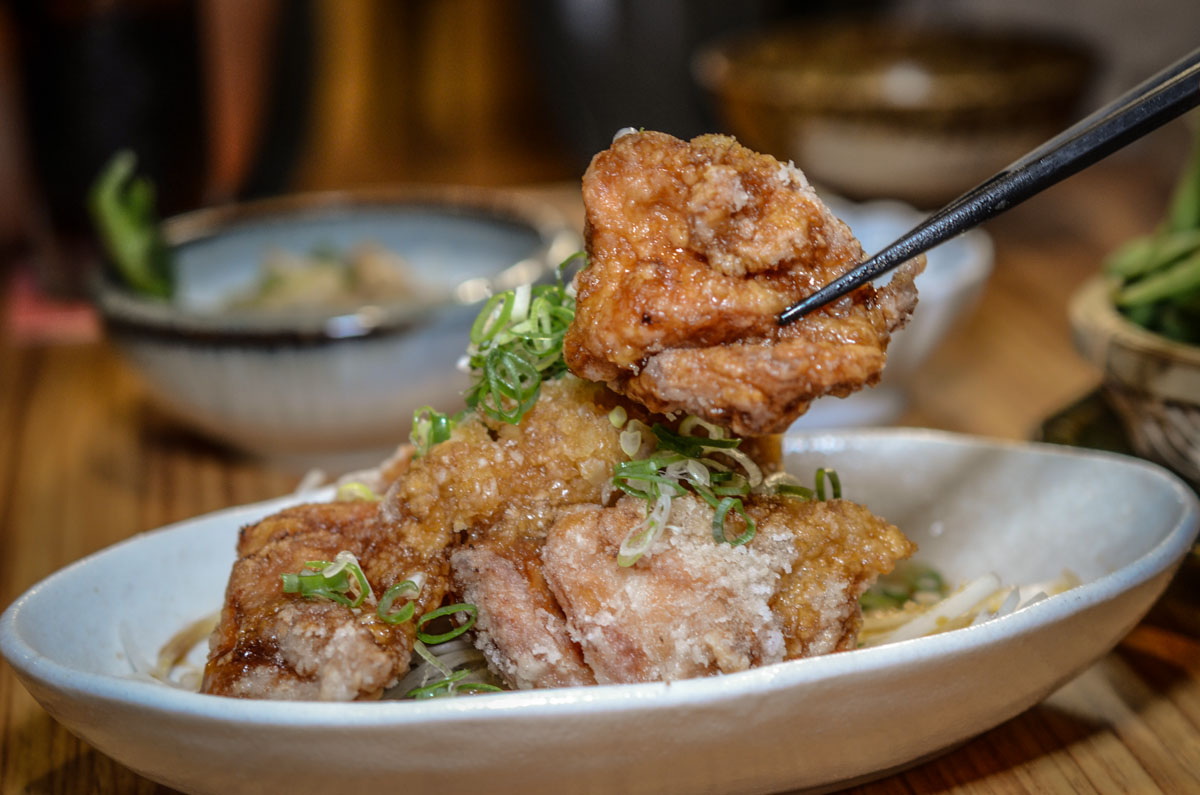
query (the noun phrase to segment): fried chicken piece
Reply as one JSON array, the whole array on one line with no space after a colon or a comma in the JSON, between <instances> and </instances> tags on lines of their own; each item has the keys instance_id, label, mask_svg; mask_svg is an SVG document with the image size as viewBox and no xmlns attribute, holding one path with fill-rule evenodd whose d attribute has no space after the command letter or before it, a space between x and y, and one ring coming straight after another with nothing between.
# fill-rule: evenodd
<instances>
[{"instance_id":1,"label":"fried chicken piece","mask_svg":"<svg viewBox=\"0 0 1200 795\"><path fill-rule=\"evenodd\" d=\"M565 621L541 574L541 547L547 531L564 507L582 504L606 504L614 493L611 480L614 464L627 459L619 445L619 432L608 416L618 402L644 422L655 420L601 386L570 377L544 385L540 400L518 425L477 421L457 428L452 439L433 448L427 458L415 460L387 498L395 513L394 526L419 548L448 550L456 598L477 605L477 645L494 669L511 686L519 688L593 684L595 680L566 629ZM777 436L746 441L742 449L768 473L778 468L782 454ZM456 533L465 536L461 544L453 547L449 539Z\"/></svg>"},{"instance_id":2,"label":"fried chicken piece","mask_svg":"<svg viewBox=\"0 0 1200 795\"><path fill-rule=\"evenodd\" d=\"M675 499L669 523L649 554L627 569L616 564L617 550L624 536L645 516L642 502L623 497L615 507L583 506L567 511L552 527L542 552L544 577L563 612L570 635L582 648L584 659L600 683L664 681L738 671L783 660L852 648L861 622L858 599L877 575L890 571L896 560L909 556L914 548L898 529L858 505L847 501L807 502L781 497L750 497L745 508L757 524L757 535L743 547L713 542L712 533L713 509L694 496Z\"/></svg>"},{"instance_id":3,"label":"fried chicken piece","mask_svg":"<svg viewBox=\"0 0 1200 795\"><path fill-rule=\"evenodd\" d=\"M879 380L891 333L903 325L916 305L915 277L925 265L923 256L903 265L884 289L866 286L786 327L777 326L778 313L853 267L864 257L858 241L821 201L798 169L747 149L728 136L704 135L688 143L659 132L625 134L594 158L583 179L589 265L576 276L577 314L564 342L564 358L574 374L606 384L657 413L683 411L729 427L738 435L753 436L783 431L817 396L843 396Z\"/></svg>"},{"instance_id":4,"label":"fried chicken piece","mask_svg":"<svg viewBox=\"0 0 1200 795\"><path fill-rule=\"evenodd\" d=\"M596 684L595 678L583 659L582 651L569 635L565 618L541 573L541 540L526 538L510 543L484 543L452 553L451 563L456 590L461 600L477 606L476 643L492 669L513 688L556 687Z\"/></svg>"},{"instance_id":5,"label":"fried chicken piece","mask_svg":"<svg viewBox=\"0 0 1200 795\"><path fill-rule=\"evenodd\" d=\"M332 560L343 549L356 555L374 593L379 597L394 583L421 574L426 582L417 604L418 613L437 607L447 586L444 576L439 583L436 573L422 571L418 557L379 529L376 503L359 501L294 506L242 529L219 623L212 636L201 692L227 696L280 699L343 700L376 698L408 669L415 632L411 624L391 625L378 618L373 603L355 610L331 601L283 593L280 575L302 571L307 561Z\"/></svg>"},{"instance_id":6,"label":"fried chicken piece","mask_svg":"<svg viewBox=\"0 0 1200 795\"><path fill-rule=\"evenodd\" d=\"M450 439L433 447L425 456L414 460L385 496L380 513L390 530L420 555L445 562L450 545L462 539L470 544L487 537L494 526L503 526L510 537L541 537L560 506L584 502L601 502L611 487L610 480L614 463L625 458L619 446L619 431L607 417L617 396L606 396L604 387L568 376L542 385L539 399L517 426L477 416L465 421L454 430Z\"/></svg>"}]
</instances>

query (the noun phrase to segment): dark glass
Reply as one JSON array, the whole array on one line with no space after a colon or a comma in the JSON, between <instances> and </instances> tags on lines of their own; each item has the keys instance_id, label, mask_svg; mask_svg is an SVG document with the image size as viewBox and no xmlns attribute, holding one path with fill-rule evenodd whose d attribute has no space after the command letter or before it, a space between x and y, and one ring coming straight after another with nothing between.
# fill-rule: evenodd
<instances>
[{"instance_id":1,"label":"dark glass","mask_svg":"<svg viewBox=\"0 0 1200 795\"><path fill-rule=\"evenodd\" d=\"M17 0L13 5L18 37L25 121L35 177L49 234L35 244L38 274L45 290L58 295L79 295L83 289L84 271L95 258L85 200L90 183L115 151L128 147L138 154L139 170L152 178L159 191L158 208L164 215L195 207L200 201L206 164L197 3L192 0L93 0Z\"/></svg>"}]
</instances>

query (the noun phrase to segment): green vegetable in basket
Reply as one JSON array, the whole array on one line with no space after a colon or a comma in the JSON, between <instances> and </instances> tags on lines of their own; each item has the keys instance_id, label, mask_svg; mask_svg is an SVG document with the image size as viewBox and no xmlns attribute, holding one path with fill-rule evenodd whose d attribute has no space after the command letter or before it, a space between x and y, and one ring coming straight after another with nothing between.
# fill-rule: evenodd
<instances>
[{"instance_id":1,"label":"green vegetable in basket","mask_svg":"<svg viewBox=\"0 0 1200 795\"><path fill-rule=\"evenodd\" d=\"M1114 281L1114 301L1118 309L1133 322L1173 340L1191 344L1200 344L1200 127L1189 160L1175 188L1164 221L1153 234L1133 239L1113 252L1104 263L1104 270Z\"/></svg>"}]
</instances>

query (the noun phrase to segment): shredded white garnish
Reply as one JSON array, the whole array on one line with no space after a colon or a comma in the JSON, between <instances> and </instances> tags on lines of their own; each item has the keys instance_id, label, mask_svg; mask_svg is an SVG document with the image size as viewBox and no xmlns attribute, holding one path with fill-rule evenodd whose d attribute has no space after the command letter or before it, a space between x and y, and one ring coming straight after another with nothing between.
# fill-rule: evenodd
<instances>
[{"instance_id":1,"label":"shredded white garnish","mask_svg":"<svg viewBox=\"0 0 1200 795\"><path fill-rule=\"evenodd\" d=\"M1002 586L999 577L991 572L969 582L944 598L920 598L931 594L918 593L902 608L877 610L865 613L859 640L860 646L876 646L980 624L1015 612L1079 584L1079 578L1070 572L1064 572L1062 576L1052 582L1020 587ZM1022 592L1032 594L1029 598L1022 598Z\"/></svg>"},{"instance_id":2,"label":"shredded white garnish","mask_svg":"<svg viewBox=\"0 0 1200 795\"><path fill-rule=\"evenodd\" d=\"M414 654L409 672L393 687L384 694L384 698L402 698L414 689L421 688L450 677L457 670L470 669L469 674L449 687L446 695L455 696L459 688L473 684L489 684L498 686L502 683L489 669L483 653L474 647L469 637L463 636L431 648L418 640L414 641Z\"/></svg>"},{"instance_id":3,"label":"shredded white garnish","mask_svg":"<svg viewBox=\"0 0 1200 795\"><path fill-rule=\"evenodd\" d=\"M220 613L213 613L189 624L173 635L161 648L154 665L142 656L134 641L131 628L124 621L117 628L125 656L133 672L133 678L161 683L176 688L194 692L199 692L203 676L203 667L188 663L187 658L194 648L208 639L218 623Z\"/></svg>"}]
</instances>

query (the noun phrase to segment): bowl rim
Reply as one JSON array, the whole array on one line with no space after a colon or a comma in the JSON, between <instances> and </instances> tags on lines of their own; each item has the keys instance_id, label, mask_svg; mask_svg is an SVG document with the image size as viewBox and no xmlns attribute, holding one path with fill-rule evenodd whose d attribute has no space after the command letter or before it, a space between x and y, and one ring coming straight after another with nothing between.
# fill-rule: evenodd
<instances>
[{"instance_id":1,"label":"bowl rim","mask_svg":"<svg viewBox=\"0 0 1200 795\"><path fill-rule=\"evenodd\" d=\"M1068 305L1068 316L1075 335L1076 345L1089 361L1107 370L1110 362L1109 350L1115 348L1200 369L1200 347L1172 340L1135 324L1116 310L1112 300L1113 285L1110 279L1100 273L1087 280L1073 295Z\"/></svg>"},{"instance_id":2,"label":"bowl rim","mask_svg":"<svg viewBox=\"0 0 1200 795\"><path fill-rule=\"evenodd\" d=\"M131 292L104 267L93 270L89 286L92 299L109 333L209 345L238 344L319 344L393 334L430 322L438 308L467 306L481 302L490 294L549 276L560 262L582 247L582 241L561 212L549 204L505 189L454 185L409 185L303 192L200 208L163 219L160 226L169 247L175 247L217 236L228 229L289 216L327 216L367 209L425 208L450 215L488 217L533 229L540 242L526 257L489 278L470 279L442 303L378 303L326 313L210 312L191 310L168 301L144 297Z\"/></svg>"}]
</instances>

